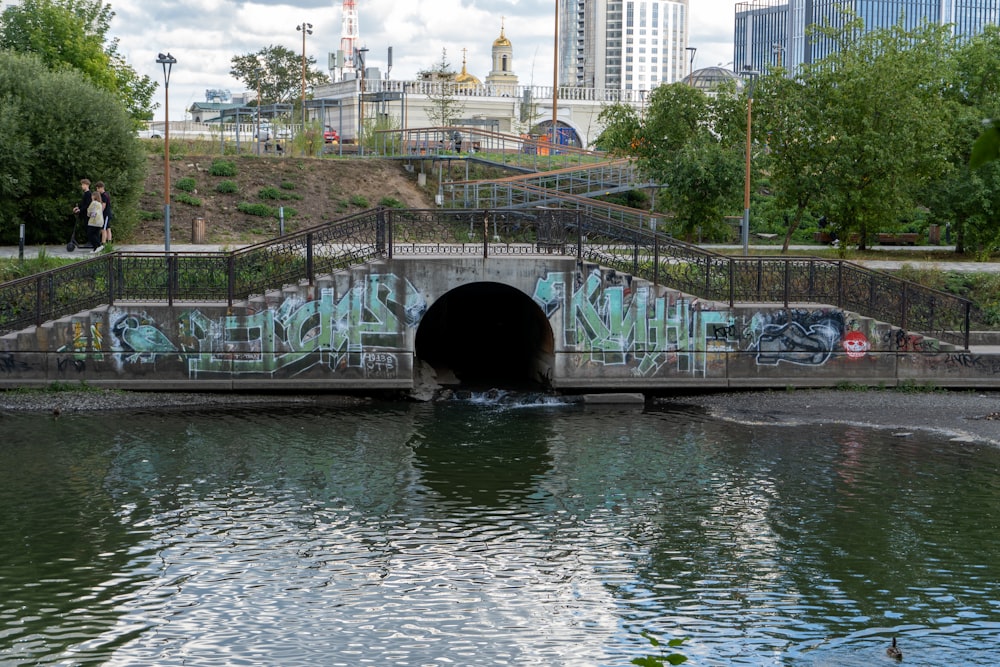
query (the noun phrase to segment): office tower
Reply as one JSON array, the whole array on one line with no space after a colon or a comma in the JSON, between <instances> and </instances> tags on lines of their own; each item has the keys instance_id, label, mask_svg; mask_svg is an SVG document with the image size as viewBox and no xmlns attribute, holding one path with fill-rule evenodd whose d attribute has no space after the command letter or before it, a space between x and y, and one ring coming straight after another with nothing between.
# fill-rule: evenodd
<instances>
[{"instance_id":1,"label":"office tower","mask_svg":"<svg viewBox=\"0 0 1000 667\"><path fill-rule=\"evenodd\" d=\"M752 0L736 4L734 40L734 68L738 71L748 66L760 71L769 66L781 64L793 71L801 64L818 61L835 51L835 44L821 36L809 37L806 32L809 25L840 25L844 20L840 10L845 8L855 13L863 20L866 30L882 29L900 24L909 30L926 21L942 25L951 25L955 35L968 37L980 33L986 25L1000 23L1000 0L785 0Z\"/></svg>"}]
</instances>

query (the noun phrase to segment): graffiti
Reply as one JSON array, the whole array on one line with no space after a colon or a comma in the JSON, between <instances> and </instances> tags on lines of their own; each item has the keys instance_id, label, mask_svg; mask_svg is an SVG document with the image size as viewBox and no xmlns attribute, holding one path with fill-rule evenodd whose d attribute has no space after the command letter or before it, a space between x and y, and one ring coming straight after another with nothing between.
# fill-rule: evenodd
<instances>
[{"instance_id":1,"label":"graffiti","mask_svg":"<svg viewBox=\"0 0 1000 667\"><path fill-rule=\"evenodd\" d=\"M366 377L395 378L399 367L397 356L384 351L405 349L405 329L417 327L427 309L427 302L409 281L390 274L370 274L338 299L332 287L321 290L319 299L310 302L298 297L288 298L277 308L246 315L232 315L215 322L198 311L187 312L180 318L180 347L188 361L188 372L191 377L215 373L300 373L319 364L335 372L354 370Z\"/></svg>"},{"instance_id":2,"label":"graffiti","mask_svg":"<svg viewBox=\"0 0 1000 667\"><path fill-rule=\"evenodd\" d=\"M933 351L934 345L925 339L922 335L910 333L902 329L892 329L883 333L882 340L883 345L888 351L914 352Z\"/></svg>"},{"instance_id":3,"label":"graffiti","mask_svg":"<svg viewBox=\"0 0 1000 667\"><path fill-rule=\"evenodd\" d=\"M395 379L397 376L398 363L396 355L389 353L381 352L365 354L363 358L364 368L366 377L372 379Z\"/></svg>"},{"instance_id":4,"label":"graffiti","mask_svg":"<svg viewBox=\"0 0 1000 667\"><path fill-rule=\"evenodd\" d=\"M6 374L10 374L27 371L30 367L27 363L19 361L15 358L14 354L9 352L0 353L0 371Z\"/></svg>"},{"instance_id":5,"label":"graffiti","mask_svg":"<svg viewBox=\"0 0 1000 667\"><path fill-rule=\"evenodd\" d=\"M577 271L572 287L567 291L566 274L560 272L550 273L536 282L533 298L549 319L561 312L564 343L568 348L586 351L585 361L606 366L626 366L634 376L648 377L657 374L670 362L677 370L704 375L707 363L706 348L707 332L714 326L730 327L733 323L722 313L700 309L694 302L678 295L657 297L649 286L634 284L615 275L605 282L599 269L594 269L585 277Z\"/></svg>"},{"instance_id":6,"label":"graffiti","mask_svg":"<svg viewBox=\"0 0 1000 667\"><path fill-rule=\"evenodd\" d=\"M840 340L844 326L844 318L841 312L793 310L754 315L748 327L748 336L752 340L751 349L757 352L756 362L760 365L776 365L780 362L812 366L823 365L830 359Z\"/></svg>"},{"instance_id":7,"label":"graffiti","mask_svg":"<svg viewBox=\"0 0 1000 667\"><path fill-rule=\"evenodd\" d=\"M86 369L86 363L85 359L78 358L70 356L59 358L56 361L58 373L65 373L70 367L78 373L83 373Z\"/></svg>"},{"instance_id":8,"label":"graffiti","mask_svg":"<svg viewBox=\"0 0 1000 667\"><path fill-rule=\"evenodd\" d=\"M860 359L865 357L870 348L870 344L868 339L861 331L853 330L844 334L842 345L849 359Z\"/></svg>"},{"instance_id":9,"label":"graffiti","mask_svg":"<svg viewBox=\"0 0 1000 667\"><path fill-rule=\"evenodd\" d=\"M711 326L712 338L717 341L727 341L738 337L736 324L713 324Z\"/></svg>"},{"instance_id":10,"label":"graffiti","mask_svg":"<svg viewBox=\"0 0 1000 667\"><path fill-rule=\"evenodd\" d=\"M176 348L167 335L162 332L150 318L133 314L129 314L118 319L112 327L112 332L117 338L128 362L153 362L158 356L177 352Z\"/></svg>"}]
</instances>

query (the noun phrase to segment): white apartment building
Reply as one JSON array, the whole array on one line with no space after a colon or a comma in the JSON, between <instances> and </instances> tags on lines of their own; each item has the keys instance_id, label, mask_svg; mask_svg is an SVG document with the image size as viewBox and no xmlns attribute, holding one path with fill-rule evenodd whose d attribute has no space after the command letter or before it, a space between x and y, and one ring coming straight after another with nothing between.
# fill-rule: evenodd
<instances>
[{"instance_id":1,"label":"white apartment building","mask_svg":"<svg viewBox=\"0 0 1000 667\"><path fill-rule=\"evenodd\" d=\"M559 0L559 85L564 86L631 91L648 91L660 84L681 81L686 75L689 20L689 0Z\"/></svg>"}]
</instances>

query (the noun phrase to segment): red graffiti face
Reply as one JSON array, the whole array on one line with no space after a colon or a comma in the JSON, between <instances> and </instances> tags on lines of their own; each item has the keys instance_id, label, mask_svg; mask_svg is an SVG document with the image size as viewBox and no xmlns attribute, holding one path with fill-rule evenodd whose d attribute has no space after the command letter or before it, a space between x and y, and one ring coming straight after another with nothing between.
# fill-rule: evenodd
<instances>
[{"instance_id":1,"label":"red graffiti face","mask_svg":"<svg viewBox=\"0 0 1000 667\"><path fill-rule=\"evenodd\" d=\"M842 344L849 358L856 359L864 357L870 348L869 342L865 335L859 331L849 331L844 335Z\"/></svg>"}]
</instances>

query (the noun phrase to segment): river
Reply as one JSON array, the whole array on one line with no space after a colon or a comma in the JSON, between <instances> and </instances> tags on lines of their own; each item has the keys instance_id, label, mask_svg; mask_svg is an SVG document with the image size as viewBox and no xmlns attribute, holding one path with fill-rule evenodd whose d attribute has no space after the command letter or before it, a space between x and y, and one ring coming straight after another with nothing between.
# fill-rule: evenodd
<instances>
[{"instance_id":1,"label":"river","mask_svg":"<svg viewBox=\"0 0 1000 667\"><path fill-rule=\"evenodd\" d=\"M873 665L887 660L885 649L896 636L908 665L997 665L1000 653L1000 449L919 432L906 436L855 426L738 425L712 419L696 408L676 406L603 406L495 399L321 408L282 407L4 416L0 449L0 665L411 665L612 666L658 652L643 635L686 640L680 650L695 665Z\"/></svg>"}]
</instances>

